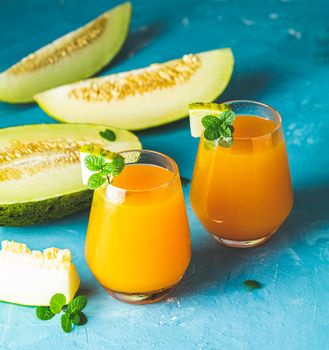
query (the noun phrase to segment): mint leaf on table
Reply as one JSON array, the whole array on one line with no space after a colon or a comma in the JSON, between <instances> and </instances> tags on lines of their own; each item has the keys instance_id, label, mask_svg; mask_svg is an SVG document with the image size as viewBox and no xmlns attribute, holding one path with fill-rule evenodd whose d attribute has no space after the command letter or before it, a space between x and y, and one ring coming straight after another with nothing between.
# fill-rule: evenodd
<instances>
[{"instance_id":1,"label":"mint leaf on table","mask_svg":"<svg viewBox=\"0 0 329 350\"><path fill-rule=\"evenodd\" d=\"M110 129L105 129L105 131L100 131L99 134L101 137L107 140L112 142L116 140L116 134Z\"/></svg>"},{"instance_id":2,"label":"mint leaf on table","mask_svg":"<svg viewBox=\"0 0 329 350\"><path fill-rule=\"evenodd\" d=\"M55 315L63 311L64 312L61 316L61 326L64 332L69 333L73 330L73 325L81 326L86 324L88 320L86 315L81 311L86 307L87 303L87 299L85 296L81 295L75 298L71 301L67 307L65 307L66 301L66 297L62 294L55 294L51 299L50 303L50 307L42 306L37 307L36 312L36 316L41 320L48 320L52 319Z\"/></svg>"},{"instance_id":3,"label":"mint leaf on table","mask_svg":"<svg viewBox=\"0 0 329 350\"><path fill-rule=\"evenodd\" d=\"M78 311L78 312L70 316L70 318L73 324L79 326L85 325L87 322L87 317L82 311Z\"/></svg>"},{"instance_id":4,"label":"mint leaf on table","mask_svg":"<svg viewBox=\"0 0 329 350\"><path fill-rule=\"evenodd\" d=\"M72 313L70 314L76 313L83 310L86 307L87 303L87 299L85 296L81 295L73 299L69 305L68 304L67 312Z\"/></svg>"},{"instance_id":5,"label":"mint leaf on table","mask_svg":"<svg viewBox=\"0 0 329 350\"><path fill-rule=\"evenodd\" d=\"M264 286L261 283L255 280L246 280L245 279L244 284L248 289L248 291L252 291L256 289L260 289Z\"/></svg>"},{"instance_id":6,"label":"mint leaf on table","mask_svg":"<svg viewBox=\"0 0 329 350\"><path fill-rule=\"evenodd\" d=\"M49 307L43 306L38 306L36 310L36 315L38 318L39 319L44 321L52 319L55 315L50 309Z\"/></svg>"},{"instance_id":7,"label":"mint leaf on table","mask_svg":"<svg viewBox=\"0 0 329 350\"><path fill-rule=\"evenodd\" d=\"M72 331L72 323L68 315L67 314L63 314L61 317L61 326L64 332L69 333Z\"/></svg>"},{"instance_id":8,"label":"mint leaf on table","mask_svg":"<svg viewBox=\"0 0 329 350\"><path fill-rule=\"evenodd\" d=\"M64 295L59 293L54 295L53 296L50 301L50 309L53 314L57 314L61 312L64 305L66 305L66 299Z\"/></svg>"}]
</instances>

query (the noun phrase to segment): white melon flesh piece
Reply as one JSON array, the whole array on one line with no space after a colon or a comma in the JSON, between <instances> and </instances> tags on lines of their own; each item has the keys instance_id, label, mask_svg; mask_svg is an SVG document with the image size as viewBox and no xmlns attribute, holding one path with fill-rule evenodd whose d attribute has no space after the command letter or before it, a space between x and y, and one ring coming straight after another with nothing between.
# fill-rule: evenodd
<instances>
[{"instance_id":1,"label":"white melon flesh piece","mask_svg":"<svg viewBox=\"0 0 329 350\"><path fill-rule=\"evenodd\" d=\"M67 304L73 299L80 285L80 279L76 268L72 262L71 252L67 249L49 248L43 251L31 251L25 244L7 241L3 241L0 253L0 274L1 278L0 301L31 306L48 306L53 295L57 293L61 293L65 296Z\"/></svg>"}]
</instances>

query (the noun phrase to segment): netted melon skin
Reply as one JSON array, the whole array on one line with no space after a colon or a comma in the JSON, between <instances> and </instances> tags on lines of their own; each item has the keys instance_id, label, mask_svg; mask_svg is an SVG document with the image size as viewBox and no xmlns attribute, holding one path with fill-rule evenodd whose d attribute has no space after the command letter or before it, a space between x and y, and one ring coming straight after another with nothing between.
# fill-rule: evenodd
<instances>
[{"instance_id":1,"label":"netted melon skin","mask_svg":"<svg viewBox=\"0 0 329 350\"><path fill-rule=\"evenodd\" d=\"M27 226L44 223L65 217L84 209L90 207L92 198L93 192L89 190L84 190L84 191L68 194L39 201L9 204L4 205L0 203L0 226Z\"/></svg>"}]
</instances>

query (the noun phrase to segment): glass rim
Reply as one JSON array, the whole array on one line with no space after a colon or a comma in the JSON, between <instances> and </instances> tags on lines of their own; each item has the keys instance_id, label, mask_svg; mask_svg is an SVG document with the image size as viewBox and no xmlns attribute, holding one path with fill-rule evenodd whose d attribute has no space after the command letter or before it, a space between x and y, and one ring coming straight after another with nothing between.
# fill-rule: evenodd
<instances>
[{"instance_id":1,"label":"glass rim","mask_svg":"<svg viewBox=\"0 0 329 350\"><path fill-rule=\"evenodd\" d=\"M122 191L134 193L138 193L155 191L168 186L169 187L176 179L179 172L178 166L177 165L174 159L167 155L163 153L156 151L145 149L130 149L128 150L118 152L119 154L124 156L125 153L137 152L142 153L151 154L159 156L163 158L169 163L173 166L173 171L169 170L173 175L171 179L167 181L160 185L147 188L147 189L128 189L121 187L116 186L112 184L108 184L106 185ZM132 162L131 164L138 164L138 162ZM146 164L149 165L157 166L158 165L152 164ZM129 165L130 164L128 162L127 165ZM167 170L169 169L163 168Z\"/></svg>"},{"instance_id":2,"label":"glass rim","mask_svg":"<svg viewBox=\"0 0 329 350\"><path fill-rule=\"evenodd\" d=\"M272 135L278 131L281 128L282 124L282 119L279 113L276 109L269 105L265 103L252 100L245 100L241 99L243 100L230 100L222 103L220 104L227 105L231 105L235 103L248 103L253 105L257 105L265 108L268 109L276 116L277 120L275 123L275 128L271 131L258 136L250 137L234 137L234 134L233 136L233 140L254 140L263 138L267 136ZM261 116L254 115L257 117L262 118Z\"/></svg>"}]
</instances>

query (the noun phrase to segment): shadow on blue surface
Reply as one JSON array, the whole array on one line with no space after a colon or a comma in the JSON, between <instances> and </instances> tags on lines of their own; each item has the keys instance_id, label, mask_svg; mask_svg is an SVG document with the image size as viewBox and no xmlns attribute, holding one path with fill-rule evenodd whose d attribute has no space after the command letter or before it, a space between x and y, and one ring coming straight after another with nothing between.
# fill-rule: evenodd
<instances>
[{"instance_id":1,"label":"shadow on blue surface","mask_svg":"<svg viewBox=\"0 0 329 350\"><path fill-rule=\"evenodd\" d=\"M155 22L136 31L129 33L124 45L112 62L111 62L100 71L101 74L106 70L110 69L115 66L128 59L141 50L149 45L165 31L167 23L163 22Z\"/></svg>"},{"instance_id":2,"label":"shadow on blue surface","mask_svg":"<svg viewBox=\"0 0 329 350\"><path fill-rule=\"evenodd\" d=\"M267 264L274 259L276 253L282 253L287 248L298 249L298 244L305 244L305 233L311 236L313 231L317 231L322 227L328 225L329 219L329 186L323 186L319 187L300 189L295 192L295 202L293 210L287 220L277 232L270 241L261 246L250 249L235 249L222 246L215 242L209 243L210 238L203 230L197 233L201 236L202 244L194 245L192 259L190 267L185 277L174 294L179 297L186 297L205 293L208 295L215 293L221 294L229 289L234 290L243 288L241 276L245 279L250 274L250 278L253 278L252 269L247 268L253 265L263 265L265 270ZM329 237L317 237L313 244L319 244L329 242ZM281 257L280 263L286 264L285 259ZM267 281L260 281L265 287ZM263 261L267 259L267 263Z\"/></svg>"},{"instance_id":3,"label":"shadow on blue surface","mask_svg":"<svg viewBox=\"0 0 329 350\"><path fill-rule=\"evenodd\" d=\"M247 72L234 72L230 83L224 93L218 98L216 102L220 102L232 100L243 99L254 99L261 93L263 93L271 87L273 87L275 76L279 74L272 69L274 68L267 67L258 70L254 70Z\"/></svg>"}]
</instances>

